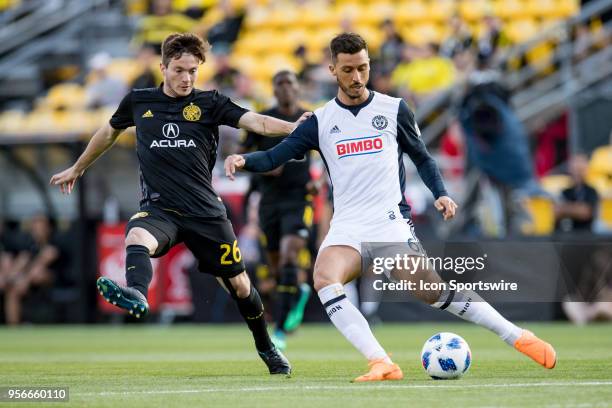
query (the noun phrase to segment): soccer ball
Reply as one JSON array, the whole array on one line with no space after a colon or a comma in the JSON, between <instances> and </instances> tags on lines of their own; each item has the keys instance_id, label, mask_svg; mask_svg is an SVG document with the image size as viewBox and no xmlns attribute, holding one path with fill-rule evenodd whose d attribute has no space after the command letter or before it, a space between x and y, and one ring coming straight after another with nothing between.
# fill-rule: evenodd
<instances>
[{"instance_id":1,"label":"soccer ball","mask_svg":"<svg viewBox=\"0 0 612 408\"><path fill-rule=\"evenodd\" d=\"M461 377L469 368L471 364L471 352L468 344L463 338L456 334L448 332L442 332L432 336L425 342L421 354L421 360L424 368L428 375L435 379L455 379Z\"/></svg>"}]
</instances>

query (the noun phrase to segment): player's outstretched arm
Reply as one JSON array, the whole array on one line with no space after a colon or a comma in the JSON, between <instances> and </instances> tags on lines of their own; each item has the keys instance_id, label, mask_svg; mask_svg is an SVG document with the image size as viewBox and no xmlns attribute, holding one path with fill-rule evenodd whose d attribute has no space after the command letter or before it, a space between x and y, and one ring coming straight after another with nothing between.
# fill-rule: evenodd
<instances>
[{"instance_id":1,"label":"player's outstretched arm","mask_svg":"<svg viewBox=\"0 0 612 408\"><path fill-rule=\"evenodd\" d=\"M289 122L279 119L253 112L246 112L240 119L238 123L239 128L265 136L284 136L291 133L303 122L313 114L310 112L306 112L294 123Z\"/></svg>"},{"instance_id":2,"label":"player's outstretched arm","mask_svg":"<svg viewBox=\"0 0 612 408\"><path fill-rule=\"evenodd\" d=\"M226 159L224 164L226 176L233 180L236 171L241 168L248 171L261 173L268 172L282 165L292 159L300 159L310 150L318 150L318 126L316 116L310 115L299 127L280 143L266 151L259 151L243 155L231 155Z\"/></svg>"},{"instance_id":3,"label":"player's outstretched arm","mask_svg":"<svg viewBox=\"0 0 612 408\"><path fill-rule=\"evenodd\" d=\"M50 184L60 186L60 191L64 194L69 194L71 193L78 178L82 176L87 168L99 157L113 145L123 130L121 129L114 129L109 123L105 123L94 135L89 142L85 150L74 164L66 170L56 174L51 177Z\"/></svg>"}]
</instances>

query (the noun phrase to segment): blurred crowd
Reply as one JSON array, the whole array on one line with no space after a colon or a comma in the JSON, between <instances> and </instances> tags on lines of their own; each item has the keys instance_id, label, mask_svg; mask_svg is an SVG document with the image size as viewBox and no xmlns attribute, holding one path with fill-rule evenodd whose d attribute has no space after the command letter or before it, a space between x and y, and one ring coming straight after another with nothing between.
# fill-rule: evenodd
<instances>
[{"instance_id":1,"label":"blurred crowd","mask_svg":"<svg viewBox=\"0 0 612 408\"><path fill-rule=\"evenodd\" d=\"M69 276L70 261L69 250L64 238L57 230L52 220L44 214L37 214L23 221L21 225L13 226L0 220L0 298L4 302L0 307L3 312L3 319L6 324L13 325L21 323L24 317L24 303L33 296L42 295L48 295L48 289L55 287L67 287L71 284ZM46 309L51 309L51 305L47 304Z\"/></svg>"},{"instance_id":2,"label":"blurred crowd","mask_svg":"<svg viewBox=\"0 0 612 408\"><path fill-rule=\"evenodd\" d=\"M476 237L512 237L520 234L549 236L554 232L610 232L612 228L611 203L602 191L609 191L590 182L593 159L586 154L569 148L567 114L552 121L533 138L529 135L511 107L509 91L504 87L501 68L510 63L516 68L530 64L526 59L508 59L508 52L513 44L504 21L492 12L486 12L477 31L458 13L453 13L445 24L446 35L437 41L412 41L392 19L384 19L378 28L381 39L371 51L370 89L403 98L415 109L458 85L461 91L453 117L439 142L433 147L451 191L461 200L461 230L455 233ZM160 85L159 56L161 42L169 33L195 31L214 45L211 54L201 68L197 88L217 89L244 107L260 111L274 104L271 82L255 78L253 65L237 63L236 43L244 26L249 5L236 6L236 1L151 0L126 2L127 7L140 7L131 44L133 59L121 62L104 52L92 55L76 93L71 94L63 87L53 108L62 114L73 106L103 113L101 120L106 120L130 88L154 87ZM17 325L23 318L22 305L27 295L57 287L70 287L71 283L65 272L71 260L62 237L47 216L38 215L20 223L0 223L0 297L3 301L4 321ZM313 59L312 48L304 42L289 51L299 80L301 106L311 109L336 96L337 86L328 69L329 57L325 48ZM257 213L258 200L255 192L245 200L244 214L233 214L243 227L237 232L245 261L265 300L269 300L275 285L274 277L267 268ZM300 261L306 271L330 217L329 200L322 184L315 211L315 224L318 230ZM417 222L431 223L430 196L414 176L406 194ZM586 24L574 30L574 59L583 59L593 45L593 27ZM222 127L219 160L239 150L243 135L238 130ZM568 302L567 314L579 323L601 317L605 308L596 304L576 307L574 302ZM542 181L542 177L559 170L565 176L553 195ZM340 22L342 30L360 32L360 27L348 17ZM315 177L323 184L322 164L315 156L313 163ZM218 165L213 176L222 195L223 172ZM288 67L270 60L273 69L280 70ZM602 302L609 300L611 291L602 291ZM541 67L543 73L555 68L553 63ZM87 129L81 122L70 120L70 124ZM54 94L50 91L47 100L54 100Z\"/></svg>"}]
</instances>

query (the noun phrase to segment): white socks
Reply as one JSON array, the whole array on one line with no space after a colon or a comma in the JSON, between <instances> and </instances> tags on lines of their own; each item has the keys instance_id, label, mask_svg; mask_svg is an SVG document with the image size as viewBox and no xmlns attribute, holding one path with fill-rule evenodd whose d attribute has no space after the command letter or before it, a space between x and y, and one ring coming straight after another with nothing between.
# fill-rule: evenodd
<instances>
[{"instance_id":1,"label":"white socks","mask_svg":"<svg viewBox=\"0 0 612 408\"><path fill-rule=\"evenodd\" d=\"M432 304L432 306L449 312L465 320L475 323L492 331L508 344L513 347L516 340L522 335L522 329L507 320L489 304L485 301L476 293L472 291L464 291L460 292L450 291L443 291L438 302Z\"/></svg>"},{"instance_id":2,"label":"white socks","mask_svg":"<svg viewBox=\"0 0 612 408\"><path fill-rule=\"evenodd\" d=\"M350 343L362 353L369 360L384 358L387 363L392 363L387 354L372 333L366 320L360 312L348 299L345 293L343 285L339 283L335 283L322 288L318 293L320 299L331 321Z\"/></svg>"}]
</instances>

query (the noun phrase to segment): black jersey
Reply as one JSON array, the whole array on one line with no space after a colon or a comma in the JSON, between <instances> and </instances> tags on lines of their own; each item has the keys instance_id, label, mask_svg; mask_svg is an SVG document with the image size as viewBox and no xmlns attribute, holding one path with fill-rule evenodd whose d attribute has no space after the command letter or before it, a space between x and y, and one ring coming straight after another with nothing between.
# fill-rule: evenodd
<instances>
[{"instance_id":1,"label":"black jersey","mask_svg":"<svg viewBox=\"0 0 612 408\"><path fill-rule=\"evenodd\" d=\"M219 135L218 126L225 125L236 127L240 118L247 110L235 104L227 97L215 91L194 90L189 96L175 98L165 95L161 86L159 88L135 89L126 95L110 121L110 125L117 130L136 125L137 151L140 169L140 180L142 195L141 207L152 204L161 208L171 209L183 215L206 217L226 216L226 212L220 198L211 186L212 172L216 160Z\"/></svg>"},{"instance_id":2,"label":"black jersey","mask_svg":"<svg viewBox=\"0 0 612 408\"><path fill-rule=\"evenodd\" d=\"M306 185L310 180L310 155L307 153L302 159L296 160L292 160L285 164L281 174L277 176L262 175L258 175L258 189L262 194L261 205L277 204L287 202L304 201L307 194ZM262 136L256 133L249 132L242 144L246 149L253 150L267 150L275 146L287 137L268 137ZM295 115L291 116L283 115L277 107L261 112L261 114L277 118L290 122L296 122L305 111L299 108Z\"/></svg>"}]
</instances>

